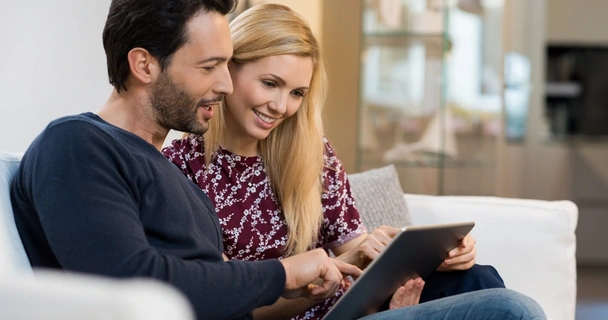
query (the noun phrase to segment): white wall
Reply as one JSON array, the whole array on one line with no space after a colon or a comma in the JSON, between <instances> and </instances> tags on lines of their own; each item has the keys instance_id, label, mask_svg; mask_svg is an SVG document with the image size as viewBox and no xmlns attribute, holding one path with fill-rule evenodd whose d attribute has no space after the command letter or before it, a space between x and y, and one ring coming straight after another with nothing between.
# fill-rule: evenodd
<instances>
[{"instance_id":1,"label":"white wall","mask_svg":"<svg viewBox=\"0 0 608 320\"><path fill-rule=\"evenodd\" d=\"M84 1L80 0L3 0L0 17L0 151L23 152L40 131L52 120L61 116L88 111L96 111L105 102L111 91L107 78L105 58L101 39L101 35L111 0Z\"/></svg>"}]
</instances>

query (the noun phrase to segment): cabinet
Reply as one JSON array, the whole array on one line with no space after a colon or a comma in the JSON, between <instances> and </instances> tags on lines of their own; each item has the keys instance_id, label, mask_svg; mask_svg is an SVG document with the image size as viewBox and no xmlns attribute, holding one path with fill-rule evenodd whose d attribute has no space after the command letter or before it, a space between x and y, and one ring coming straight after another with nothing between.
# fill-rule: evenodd
<instances>
[{"instance_id":1,"label":"cabinet","mask_svg":"<svg viewBox=\"0 0 608 320\"><path fill-rule=\"evenodd\" d=\"M558 139L569 139L574 138L585 141L605 141L608 136L608 129L606 125L608 121L608 110L605 106L608 77L606 73L608 69L608 48L603 45L586 45L548 44L547 49L547 59L545 93L546 99L546 113L550 128L552 137Z\"/></svg>"},{"instance_id":2,"label":"cabinet","mask_svg":"<svg viewBox=\"0 0 608 320\"><path fill-rule=\"evenodd\" d=\"M502 24L502 1L446 0L361 0L358 118L357 129L356 170L361 171L391 163L396 165L404 192L428 194L465 194L488 195L494 194L498 145L503 138Z\"/></svg>"}]
</instances>

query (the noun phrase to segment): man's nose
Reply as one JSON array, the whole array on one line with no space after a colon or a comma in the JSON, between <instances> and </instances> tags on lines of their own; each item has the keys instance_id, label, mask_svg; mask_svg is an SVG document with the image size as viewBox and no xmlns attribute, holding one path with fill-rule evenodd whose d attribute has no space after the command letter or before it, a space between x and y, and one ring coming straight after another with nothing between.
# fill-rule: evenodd
<instances>
[{"instance_id":1,"label":"man's nose","mask_svg":"<svg viewBox=\"0 0 608 320\"><path fill-rule=\"evenodd\" d=\"M233 90L233 86L231 77L227 66L224 66L219 74L219 78L216 84L213 89L215 93L220 94L227 95L232 94Z\"/></svg>"}]
</instances>

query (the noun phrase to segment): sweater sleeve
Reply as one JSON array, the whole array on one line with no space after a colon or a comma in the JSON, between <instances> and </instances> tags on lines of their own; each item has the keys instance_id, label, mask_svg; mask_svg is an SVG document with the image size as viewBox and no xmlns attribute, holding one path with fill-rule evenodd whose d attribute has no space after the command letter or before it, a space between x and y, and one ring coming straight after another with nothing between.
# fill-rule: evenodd
<instances>
[{"instance_id":1,"label":"sweater sleeve","mask_svg":"<svg viewBox=\"0 0 608 320\"><path fill-rule=\"evenodd\" d=\"M180 247L172 247L166 242L152 243L148 235L158 232L159 224L146 224L141 221L154 218L141 212L140 207L144 197L149 196L151 188L157 188L161 181L141 186L128 167L122 163L124 156L106 139L95 137L101 133L84 125L58 125L51 128L35 142L35 152L26 153L25 163L24 193L36 211L47 242L58 263L63 269L116 277L146 277L161 280L178 288L190 299L199 319L219 319L247 317L256 307L273 303L280 295L285 285L285 273L281 263L276 260L253 262L235 261L223 262L217 243L212 241L217 235L202 237L196 257L185 257L179 254ZM185 243L192 240L185 236L174 243ZM173 212L167 211L162 213L170 222ZM157 208L161 211L167 208Z\"/></svg>"}]
</instances>

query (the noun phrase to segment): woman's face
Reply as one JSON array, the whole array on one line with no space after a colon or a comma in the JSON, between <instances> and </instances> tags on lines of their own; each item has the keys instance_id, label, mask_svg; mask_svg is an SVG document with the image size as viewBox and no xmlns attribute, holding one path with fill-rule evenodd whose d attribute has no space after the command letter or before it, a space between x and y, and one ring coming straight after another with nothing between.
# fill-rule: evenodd
<instances>
[{"instance_id":1,"label":"woman's face","mask_svg":"<svg viewBox=\"0 0 608 320\"><path fill-rule=\"evenodd\" d=\"M255 143L266 138L272 130L287 118L295 114L299 108L309 88L313 71L312 58L292 55L277 55L263 58L240 66L230 65L230 73L232 78L234 90L231 95L226 96L226 114L227 136L231 139L239 139L243 143Z\"/></svg>"}]
</instances>

